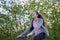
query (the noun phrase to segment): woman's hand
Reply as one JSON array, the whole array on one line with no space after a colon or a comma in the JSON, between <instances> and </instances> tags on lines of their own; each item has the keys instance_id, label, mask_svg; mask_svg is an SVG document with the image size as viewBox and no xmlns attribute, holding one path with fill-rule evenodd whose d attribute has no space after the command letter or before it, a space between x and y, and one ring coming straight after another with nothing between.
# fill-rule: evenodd
<instances>
[{"instance_id":1,"label":"woman's hand","mask_svg":"<svg viewBox=\"0 0 60 40\"><path fill-rule=\"evenodd\" d=\"M34 33L30 33L26 36L29 37Z\"/></svg>"},{"instance_id":2,"label":"woman's hand","mask_svg":"<svg viewBox=\"0 0 60 40\"><path fill-rule=\"evenodd\" d=\"M23 35L18 35L17 38L21 37Z\"/></svg>"}]
</instances>

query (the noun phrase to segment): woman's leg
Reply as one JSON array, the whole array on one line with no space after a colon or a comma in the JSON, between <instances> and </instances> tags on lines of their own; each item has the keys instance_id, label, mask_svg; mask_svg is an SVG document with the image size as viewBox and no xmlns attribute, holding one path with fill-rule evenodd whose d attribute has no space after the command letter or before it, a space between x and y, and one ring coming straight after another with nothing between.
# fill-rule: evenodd
<instances>
[{"instance_id":1,"label":"woman's leg","mask_svg":"<svg viewBox=\"0 0 60 40\"><path fill-rule=\"evenodd\" d=\"M43 33L41 33L36 36L35 36L33 40L43 40L45 37L46 36L45 33L41 32Z\"/></svg>"}]
</instances>

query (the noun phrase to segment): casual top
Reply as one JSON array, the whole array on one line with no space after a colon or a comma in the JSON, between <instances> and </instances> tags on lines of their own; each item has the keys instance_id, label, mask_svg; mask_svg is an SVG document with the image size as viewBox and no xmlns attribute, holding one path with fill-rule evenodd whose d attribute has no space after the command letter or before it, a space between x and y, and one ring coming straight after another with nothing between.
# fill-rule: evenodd
<instances>
[{"instance_id":1,"label":"casual top","mask_svg":"<svg viewBox=\"0 0 60 40\"><path fill-rule=\"evenodd\" d=\"M37 31L41 28L42 28L42 32L46 33L47 36L49 36L48 30L44 27L43 23L43 19L39 18L38 17L38 22L36 26L37 27L33 27L35 28L30 32L35 33L35 35L39 34L41 32L35 32ZM26 35L27 33L28 32L29 32L32 26L33 22L33 20L32 20L29 26L21 35Z\"/></svg>"},{"instance_id":2,"label":"casual top","mask_svg":"<svg viewBox=\"0 0 60 40\"><path fill-rule=\"evenodd\" d=\"M38 19L38 23L37 23L35 27L34 25L34 30L33 28L32 33L35 33L35 36L42 32L46 33L45 32L47 31L45 27L43 25L43 19L39 18ZM39 31L40 30L42 31Z\"/></svg>"},{"instance_id":3,"label":"casual top","mask_svg":"<svg viewBox=\"0 0 60 40\"><path fill-rule=\"evenodd\" d=\"M35 35L37 35L43 31L42 28L43 27L39 28L39 29L35 31ZM38 23L37 21L37 24L34 25L34 22L33 25L34 29L33 30L37 28ZM32 32L33 32L33 31L32 30Z\"/></svg>"},{"instance_id":4,"label":"casual top","mask_svg":"<svg viewBox=\"0 0 60 40\"><path fill-rule=\"evenodd\" d=\"M35 31L35 36L42 32L43 32L43 28L42 27L40 28L39 29ZM37 28L37 24L32 26L35 28L33 30ZM32 32L33 32L33 31L32 30Z\"/></svg>"}]
</instances>

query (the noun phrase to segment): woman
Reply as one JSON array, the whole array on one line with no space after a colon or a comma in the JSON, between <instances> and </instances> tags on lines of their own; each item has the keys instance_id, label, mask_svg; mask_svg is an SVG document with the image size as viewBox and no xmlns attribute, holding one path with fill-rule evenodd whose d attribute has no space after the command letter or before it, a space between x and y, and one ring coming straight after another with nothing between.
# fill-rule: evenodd
<instances>
[{"instance_id":1,"label":"woman","mask_svg":"<svg viewBox=\"0 0 60 40\"><path fill-rule=\"evenodd\" d=\"M33 19L30 24L28 28L20 35L17 37L24 36L25 35L28 37L34 34L35 34L35 36L33 40L42 40L47 36L49 35L48 30L43 26L45 26L44 23L44 19L42 18L42 14L41 16L38 12L35 11L32 13L32 17ZM26 33L31 32L28 34ZM26 34L27 34L28 35L26 35Z\"/></svg>"}]
</instances>

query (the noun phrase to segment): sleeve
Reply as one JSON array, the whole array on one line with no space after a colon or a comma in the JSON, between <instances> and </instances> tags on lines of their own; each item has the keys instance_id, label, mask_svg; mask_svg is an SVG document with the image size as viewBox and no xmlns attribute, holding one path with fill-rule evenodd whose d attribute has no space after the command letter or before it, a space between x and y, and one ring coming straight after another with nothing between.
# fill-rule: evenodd
<instances>
[{"instance_id":1,"label":"sleeve","mask_svg":"<svg viewBox=\"0 0 60 40\"><path fill-rule=\"evenodd\" d=\"M43 28L47 36L49 36L49 32L48 32L47 28L46 28L42 25Z\"/></svg>"},{"instance_id":2,"label":"sleeve","mask_svg":"<svg viewBox=\"0 0 60 40\"><path fill-rule=\"evenodd\" d=\"M43 19L40 19L38 23L37 27L32 30L31 33L34 33L36 31L41 27L43 23Z\"/></svg>"},{"instance_id":3,"label":"sleeve","mask_svg":"<svg viewBox=\"0 0 60 40\"><path fill-rule=\"evenodd\" d=\"M26 30L20 35L25 35L28 31L29 33L32 23L32 22L31 20L29 27L28 25L28 29L27 27Z\"/></svg>"}]
</instances>

